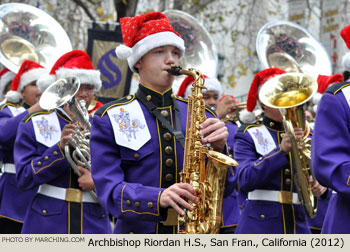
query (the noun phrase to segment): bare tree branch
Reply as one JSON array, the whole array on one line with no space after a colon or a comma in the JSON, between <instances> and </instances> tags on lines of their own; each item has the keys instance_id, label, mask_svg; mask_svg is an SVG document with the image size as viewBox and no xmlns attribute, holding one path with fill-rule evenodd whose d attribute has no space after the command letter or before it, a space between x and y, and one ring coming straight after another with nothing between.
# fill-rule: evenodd
<instances>
[{"instance_id":1,"label":"bare tree branch","mask_svg":"<svg viewBox=\"0 0 350 252\"><path fill-rule=\"evenodd\" d=\"M88 16L91 20L96 20L95 18L91 13L89 9L88 9L86 5L85 6L81 0L73 0L75 3L77 5L83 8L83 9Z\"/></svg>"}]
</instances>

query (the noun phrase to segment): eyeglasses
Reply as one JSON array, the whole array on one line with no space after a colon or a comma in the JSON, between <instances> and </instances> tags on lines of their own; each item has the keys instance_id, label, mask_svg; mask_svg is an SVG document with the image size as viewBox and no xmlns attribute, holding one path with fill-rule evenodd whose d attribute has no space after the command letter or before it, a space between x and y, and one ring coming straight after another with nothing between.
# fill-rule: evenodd
<instances>
[{"instance_id":1,"label":"eyeglasses","mask_svg":"<svg viewBox=\"0 0 350 252\"><path fill-rule=\"evenodd\" d=\"M81 93L85 92L89 94L93 93L94 89L95 88L91 86L87 86L85 87L80 87L78 91L79 92Z\"/></svg>"}]
</instances>

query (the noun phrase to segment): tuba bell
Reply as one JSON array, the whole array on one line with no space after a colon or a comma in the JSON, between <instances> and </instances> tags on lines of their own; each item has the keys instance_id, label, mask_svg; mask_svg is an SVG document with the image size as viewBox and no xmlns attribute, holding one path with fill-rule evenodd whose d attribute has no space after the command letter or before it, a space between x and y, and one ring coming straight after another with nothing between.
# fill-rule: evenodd
<instances>
[{"instance_id":1,"label":"tuba bell","mask_svg":"<svg viewBox=\"0 0 350 252\"><path fill-rule=\"evenodd\" d=\"M259 92L259 98L262 103L270 107L279 109L283 117L283 121L285 132L290 136L292 147L291 155L292 159L292 164L296 171L294 179L298 194L300 200L304 206L307 214L312 218L316 216L317 208L317 198L315 198L312 192L312 185L309 181L310 175L315 182L311 165L311 154L310 150L311 144L311 140L309 137L310 129L305 118L304 104L312 98L312 97L317 91L318 86L316 80L307 74L299 73L286 73L272 78L266 82L262 86ZM294 128L301 128L304 132L304 136L301 141L297 141L294 132ZM302 150L299 150L298 146L302 146Z\"/></svg>"},{"instance_id":2,"label":"tuba bell","mask_svg":"<svg viewBox=\"0 0 350 252\"><path fill-rule=\"evenodd\" d=\"M9 3L0 5L0 62L7 68L16 74L24 60L30 60L38 63L47 69L51 68L59 57L65 53L72 50L70 40L66 33L57 21L45 12L30 5L19 3Z\"/></svg>"},{"instance_id":3,"label":"tuba bell","mask_svg":"<svg viewBox=\"0 0 350 252\"><path fill-rule=\"evenodd\" d=\"M66 77L66 78L57 80L46 89L41 96L39 101L40 107L46 110L55 109L68 104L69 109L74 116L74 123L77 123L79 127L76 128L75 134L72 135L73 139L65 146L65 155L72 168L77 175L81 175L78 166L79 164L91 171L90 146L89 142L91 127L89 120L89 115L86 106L86 101L82 100L78 102L75 99L75 95L78 91L80 87L80 80L76 77ZM88 191L97 202L97 197L95 191Z\"/></svg>"}]
</instances>

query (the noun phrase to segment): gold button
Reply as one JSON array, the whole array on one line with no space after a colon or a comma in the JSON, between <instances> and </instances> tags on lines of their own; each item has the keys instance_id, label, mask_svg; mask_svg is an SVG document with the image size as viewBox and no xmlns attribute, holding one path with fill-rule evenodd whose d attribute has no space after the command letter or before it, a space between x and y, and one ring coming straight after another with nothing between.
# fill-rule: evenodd
<instances>
[{"instance_id":1,"label":"gold button","mask_svg":"<svg viewBox=\"0 0 350 252\"><path fill-rule=\"evenodd\" d=\"M261 219L265 219L265 215L261 214L260 217Z\"/></svg>"},{"instance_id":2,"label":"gold button","mask_svg":"<svg viewBox=\"0 0 350 252\"><path fill-rule=\"evenodd\" d=\"M139 154L137 153L135 153L134 156L135 159L138 159L139 158Z\"/></svg>"},{"instance_id":3,"label":"gold button","mask_svg":"<svg viewBox=\"0 0 350 252\"><path fill-rule=\"evenodd\" d=\"M39 160L37 163L37 166L41 166L42 164L41 160L40 162Z\"/></svg>"},{"instance_id":4,"label":"gold button","mask_svg":"<svg viewBox=\"0 0 350 252\"><path fill-rule=\"evenodd\" d=\"M148 202L147 204L148 208L152 208L153 207L153 203L152 202Z\"/></svg>"},{"instance_id":5,"label":"gold button","mask_svg":"<svg viewBox=\"0 0 350 252\"><path fill-rule=\"evenodd\" d=\"M173 165L173 160L171 159L167 159L165 163L168 168L172 167Z\"/></svg>"},{"instance_id":6,"label":"gold button","mask_svg":"<svg viewBox=\"0 0 350 252\"><path fill-rule=\"evenodd\" d=\"M132 201L128 200L126 202L128 206L131 206L131 202Z\"/></svg>"},{"instance_id":7,"label":"gold button","mask_svg":"<svg viewBox=\"0 0 350 252\"><path fill-rule=\"evenodd\" d=\"M130 95L129 95L127 96L127 100L129 100L133 97Z\"/></svg>"},{"instance_id":8,"label":"gold button","mask_svg":"<svg viewBox=\"0 0 350 252\"><path fill-rule=\"evenodd\" d=\"M57 151L54 151L53 154L55 156L59 155L58 154Z\"/></svg>"},{"instance_id":9,"label":"gold button","mask_svg":"<svg viewBox=\"0 0 350 252\"><path fill-rule=\"evenodd\" d=\"M171 154L173 153L173 148L170 146L166 146L165 149L166 154L170 155Z\"/></svg>"},{"instance_id":10,"label":"gold button","mask_svg":"<svg viewBox=\"0 0 350 252\"><path fill-rule=\"evenodd\" d=\"M275 123L274 125L274 122L271 122L269 123L270 127L274 127Z\"/></svg>"},{"instance_id":11,"label":"gold button","mask_svg":"<svg viewBox=\"0 0 350 252\"><path fill-rule=\"evenodd\" d=\"M259 157L259 160L262 160L262 157Z\"/></svg>"},{"instance_id":12,"label":"gold button","mask_svg":"<svg viewBox=\"0 0 350 252\"><path fill-rule=\"evenodd\" d=\"M288 186L289 185L291 184L291 180L290 179L286 179L285 182Z\"/></svg>"},{"instance_id":13,"label":"gold button","mask_svg":"<svg viewBox=\"0 0 350 252\"><path fill-rule=\"evenodd\" d=\"M165 181L170 182L173 180L173 175L171 174L166 174L165 177Z\"/></svg>"},{"instance_id":14,"label":"gold button","mask_svg":"<svg viewBox=\"0 0 350 252\"><path fill-rule=\"evenodd\" d=\"M290 175L290 169L285 169L284 174L286 175Z\"/></svg>"},{"instance_id":15,"label":"gold button","mask_svg":"<svg viewBox=\"0 0 350 252\"><path fill-rule=\"evenodd\" d=\"M100 217L103 219L104 217L105 219L105 215L103 213Z\"/></svg>"},{"instance_id":16,"label":"gold button","mask_svg":"<svg viewBox=\"0 0 350 252\"><path fill-rule=\"evenodd\" d=\"M42 210L42 214L45 215L47 214L47 212L44 208L44 210Z\"/></svg>"},{"instance_id":17,"label":"gold button","mask_svg":"<svg viewBox=\"0 0 350 252\"><path fill-rule=\"evenodd\" d=\"M45 161L49 160L49 158L50 157L46 156L44 158Z\"/></svg>"},{"instance_id":18,"label":"gold button","mask_svg":"<svg viewBox=\"0 0 350 252\"><path fill-rule=\"evenodd\" d=\"M147 101L151 101L152 98L151 95L147 95L146 97Z\"/></svg>"},{"instance_id":19,"label":"gold button","mask_svg":"<svg viewBox=\"0 0 350 252\"><path fill-rule=\"evenodd\" d=\"M140 207L140 202L135 202L134 206L135 204L135 207Z\"/></svg>"},{"instance_id":20,"label":"gold button","mask_svg":"<svg viewBox=\"0 0 350 252\"><path fill-rule=\"evenodd\" d=\"M172 93L171 96L171 98L176 98L176 94L174 93Z\"/></svg>"},{"instance_id":21,"label":"gold button","mask_svg":"<svg viewBox=\"0 0 350 252\"><path fill-rule=\"evenodd\" d=\"M277 147L276 148L275 146L274 151L277 151Z\"/></svg>"},{"instance_id":22,"label":"gold button","mask_svg":"<svg viewBox=\"0 0 350 252\"><path fill-rule=\"evenodd\" d=\"M165 134L164 132L163 137L166 141L170 141L170 140L172 136L169 132L166 133Z\"/></svg>"},{"instance_id":23,"label":"gold button","mask_svg":"<svg viewBox=\"0 0 350 252\"><path fill-rule=\"evenodd\" d=\"M135 233L131 231L129 234L133 234Z\"/></svg>"},{"instance_id":24,"label":"gold button","mask_svg":"<svg viewBox=\"0 0 350 252\"><path fill-rule=\"evenodd\" d=\"M162 110L161 113L162 116L166 118L167 118L169 114L168 111L164 110Z\"/></svg>"}]
</instances>

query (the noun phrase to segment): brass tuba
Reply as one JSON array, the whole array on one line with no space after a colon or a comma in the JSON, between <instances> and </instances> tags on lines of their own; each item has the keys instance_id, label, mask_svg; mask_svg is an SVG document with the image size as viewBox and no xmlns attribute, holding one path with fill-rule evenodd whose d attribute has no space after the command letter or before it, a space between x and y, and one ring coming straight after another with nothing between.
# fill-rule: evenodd
<instances>
[{"instance_id":1,"label":"brass tuba","mask_svg":"<svg viewBox=\"0 0 350 252\"><path fill-rule=\"evenodd\" d=\"M76 77L68 77L63 79L60 79L51 84L42 94L39 103L40 103L40 107L46 110L56 109L66 104L68 104L70 110L74 116L74 122L78 123L79 127L76 128L75 134L72 135L73 139L65 146L65 155L72 168L76 174L80 175L78 165L80 165L91 171L90 147L89 143L91 127L88 112L86 106L86 101L82 100L78 102L76 101L74 95L78 92L80 85L80 80ZM88 191L97 202L97 197L95 191Z\"/></svg>"},{"instance_id":2,"label":"brass tuba","mask_svg":"<svg viewBox=\"0 0 350 252\"><path fill-rule=\"evenodd\" d=\"M279 109L282 114L285 131L290 137L292 145L292 149L291 154L293 167L295 168L296 172L294 179L297 189L300 201L302 202L308 215L312 218L316 216L317 208L317 199L312 192L312 185L309 181L310 176L315 180L311 166L311 154L310 150L311 144L311 140L309 137L310 129L305 118L304 104L312 98L312 97L317 91L318 86L316 80L307 74L297 73L286 73L272 78L266 82L262 86L259 92L259 98L262 103L270 107ZM300 142L295 139L294 128L301 128L304 132L304 137ZM298 146L302 146L302 150L298 150Z\"/></svg>"},{"instance_id":3,"label":"brass tuba","mask_svg":"<svg viewBox=\"0 0 350 252\"><path fill-rule=\"evenodd\" d=\"M178 233L195 234L218 233L221 225L223 195L228 167L239 165L236 161L229 157L213 150L207 146L203 146L199 133L200 129L200 124L205 121L206 117L205 112L205 103L203 98L202 89L205 89L204 81L200 72L194 69L183 70L179 67L173 67L168 71L174 75L178 75L183 74L191 76L196 80L191 89L191 94L188 99L188 106L186 132L184 152L184 158L183 169L180 173L180 182L189 183L195 190L199 199L199 203L195 204L192 202L188 202L194 207L194 211L187 210L184 217L178 216ZM206 158L209 159L206 166Z\"/></svg>"}]
</instances>

